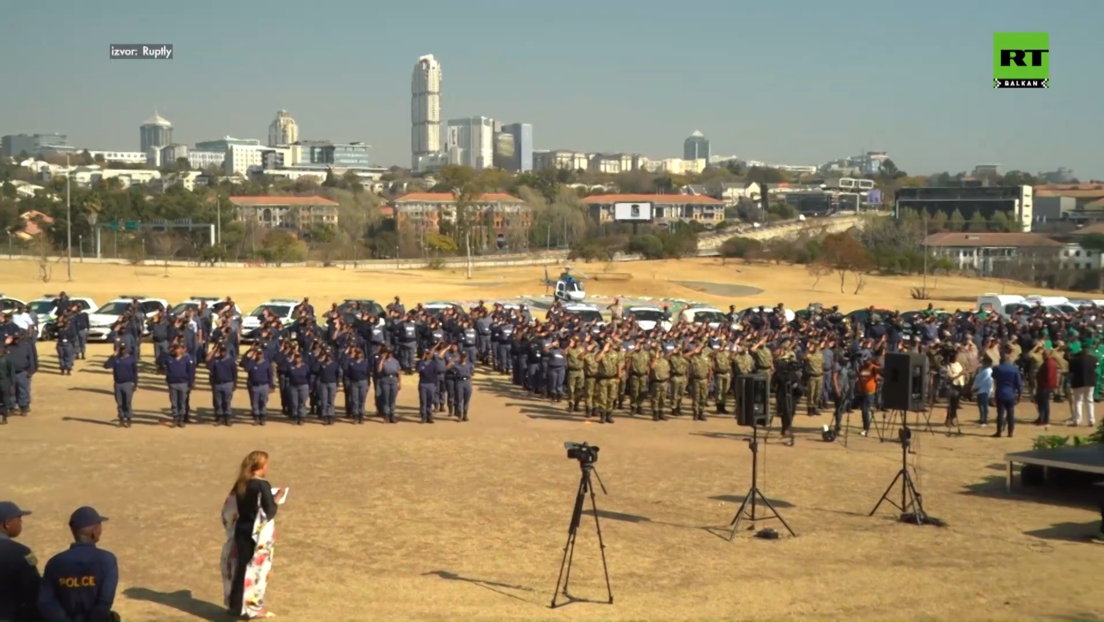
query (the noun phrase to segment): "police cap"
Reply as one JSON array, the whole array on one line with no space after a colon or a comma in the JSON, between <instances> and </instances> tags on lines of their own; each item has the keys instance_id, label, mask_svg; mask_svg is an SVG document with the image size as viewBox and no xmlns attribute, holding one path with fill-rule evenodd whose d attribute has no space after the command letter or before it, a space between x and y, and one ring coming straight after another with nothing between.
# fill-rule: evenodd
<instances>
[{"instance_id":1,"label":"police cap","mask_svg":"<svg viewBox=\"0 0 1104 622\"><path fill-rule=\"evenodd\" d=\"M9 501L0 501L0 524L2 524L15 519L30 515L33 512L23 510L13 502Z\"/></svg>"},{"instance_id":2,"label":"police cap","mask_svg":"<svg viewBox=\"0 0 1104 622\"><path fill-rule=\"evenodd\" d=\"M71 529L77 530L87 528L107 521L109 518L101 516L93 507L84 506L74 511L70 518L69 525Z\"/></svg>"}]
</instances>

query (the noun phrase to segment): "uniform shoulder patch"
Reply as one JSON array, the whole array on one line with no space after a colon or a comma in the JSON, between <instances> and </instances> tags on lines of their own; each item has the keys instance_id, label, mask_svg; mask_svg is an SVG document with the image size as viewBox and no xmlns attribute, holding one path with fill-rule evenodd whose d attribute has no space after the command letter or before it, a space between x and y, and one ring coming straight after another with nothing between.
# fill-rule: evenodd
<instances>
[{"instance_id":1,"label":"uniform shoulder patch","mask_svg":"<svg viewBox=\"0 0 1104 622\"><path fill-rule=\"evenodd\" d=\"M26 554L24 559L32 566L37 566L37 559L33 552Z\"/></svg>"}]
</instances>

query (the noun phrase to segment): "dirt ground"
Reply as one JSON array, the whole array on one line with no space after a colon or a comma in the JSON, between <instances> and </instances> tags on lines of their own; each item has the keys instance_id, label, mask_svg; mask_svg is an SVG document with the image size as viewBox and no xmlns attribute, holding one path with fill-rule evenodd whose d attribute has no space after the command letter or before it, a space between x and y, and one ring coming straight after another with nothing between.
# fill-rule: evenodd
<instances>
[{"instance_id":1,"label":"dirt ground","mask_svg":"<svg viewBox=\"0 0 1104 622\"><path fill-rule=\"evenodd\" d=\"M162 382L147 375L136 397L137 424L129 431L115 428L109 375L100 368L108 347L97 345L71 378L57 375L52 343L41 346L43 369L35 378L33 413L0 429L2 496L34 510L22 539L44 560L67 545L67 514L86 503L108 516L103 545L118 554L122 577L116 608L125 620L223 620L218 562L223 536L218 514L243 455L262 448L274 457L269 480L292 491L279 516L278 552L269 591L269 607L284 620L593 620L827 620L1099 620L1104 612L1098 581L1102 548L1083 542L1099 517L1089 508L1004 493L1003 453L1028 448L1038 430L1023 424L1014 439L989 439L988 430L966 425L963 438L916 433L918 481L927 511L949 523L947 529L896 523L891 508L866 516L900 467L900 446L851 433L848 445L820 443L818 429L826 418L799 417L796 447L767 442L762 451L760 485L799 537L770 542L741 534L731 544L710 531L727 526L750 485L751 459L743 430L727 417L659 423L621 418L613 427L591 424L522 395L497 377L479 377L470 423L416 424L416 394L409 385L400 393L400 425L291 427L278 420L261 429L241 423L229 429L200 425L177 431L158 424L168 404ZM335 269L201 269L75 265L73 283L55 265L53 283L41 283L34 263L4 263L3 293L28 300L59 289L104 301L118 294L143 294L177 301L191 294L234 295L244 310L270 297L311 297L317 308L344 297L407 301L500 299L542 293L542 268L479 271L470 282L457 272L378 273ZM718 260L624 263L610 269L633 274L631 281L589 283L592 294L694 299L729 305L823 302L848 310L873 304L908 309L924 306L908 297L919 278L870 278L862 295L841 294L834 275L823 278L815 292L804 269L723 264ZM580 470L566 455L563 441L587 441L601 447L598 470L610 494L597 497L615 604L577 603L549 610ZM606 600L593 522L589 515L581 526L571 588L576 597ZM1002 291L1001 284L940 277L935 285L936 306L966 307L976 294ZM757 287L764 293L741 299L716 298L674 283L681 280ZM192 403L209 406L202 383ZM244 416L247 398L239 391L235 409ZM1034 419L1032 408L1023 406L1020 422ZM603 265L580 265L584 272L601 273Z\"/></svg>"}]
</instances>

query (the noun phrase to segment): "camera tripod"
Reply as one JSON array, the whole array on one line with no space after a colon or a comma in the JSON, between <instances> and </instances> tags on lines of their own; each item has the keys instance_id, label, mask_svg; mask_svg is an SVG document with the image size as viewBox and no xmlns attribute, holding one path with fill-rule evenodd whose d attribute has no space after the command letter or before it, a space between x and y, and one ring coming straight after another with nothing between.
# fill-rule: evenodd
<instances>
[{"instance_id":1,"label":"camera tripod","mask_svg":"<svg viewBox=\"0 0 1104 622\"><path fill-rule=\"evenodd\" d=\"M608 494L593 464L580 461L581 477L574 505L566 543L556 586L550 607L555 608L577 600L568 591L572 563L578 529L581 521L585 497L589 494L591 508L594 516L609 604L613 604L613 598L605 553L605 547L601 531L596 503L596 496L591 481L591 475L593 474L602 490L603 494ZM561 584L563 596L568 600L562 603L556 603L561 591Z\"/></svg>"},{"instance_id":2,"label":"camera tripod","mask_svg":"<svg viewBox=\"0 0 1104 622\"><path fill-rule=\"evenodd\" d=\"M793 538L796 534L767 499L758 487L758 440L757 436L758 426L753 426L752 438L746 439L753 455L752 478L752 486L737 511L730 524L732 528L728 539L731 543L742 522L746 520L750 522L753 529L756 522L773 518L777 518ZM760 501L770 511L770 515L762 516L756 516L757 505Z\"/></svg>"},{"instance_id":3,"label":"camera tripod","mask_svg":"<svg viewBox=\"0 0 1104 622\"><path fill-rule=\"evenodd\" d=\"M887 502L895 507L901 512L900 517L903 522L911 522L917 525L929 524L929 519L922 506L922 496L917 489L908 467L908 455L910 451L912 430L907 426L907 420L905 424L899 431L899 436L902 450L902 467L883 494L868 516L874 516L883 503ZM899 481L901 485L901 500L899 504L890 498L890 494L898 484Z\"/></svg>"}]
</instances>

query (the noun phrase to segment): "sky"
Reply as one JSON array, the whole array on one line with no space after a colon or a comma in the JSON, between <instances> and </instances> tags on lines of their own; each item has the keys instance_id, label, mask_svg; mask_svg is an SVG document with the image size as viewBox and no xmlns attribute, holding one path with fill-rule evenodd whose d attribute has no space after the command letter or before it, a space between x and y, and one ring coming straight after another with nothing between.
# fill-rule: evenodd
<instances>
[{"instance_id":1,"label":"sky","mask_svg":"<svg viewBox=\"0 0 1104 622\"><path fill-rule=\"evenodd\" d=\"M559 0L552 2L489 0L424 0L411 2L250 0L172 2L59 0L55 2L4 2L0 54L0 134L62 132L79 148L137 151L140 124L157 111L174 124L174 141L186 144L228 136L267 139L267 128L278 109L288 109L299 124L301 139L367 142L375 164L410 166L410 78L418 56L433 53L443 67L442 118L484 115L505 122L531 122L536 148L639 153L651 158L681 157L683 139L698 129L710 139L712 153L777 164L815 165L868 150L887 151L899 168L914 174L968 170L982 162L1034 173L1069 166L1080 179L1104 179L1100 32L1104 1L1064 0L1048 8L1022 0L775 2L704 0L681 4L651 0ZM992 36L993 32L1049 32L1051 86L1048 90L992 89ZM175 58L163 61L109 60L111 43L172 43Z\"/></svg>"}]
</instances>

